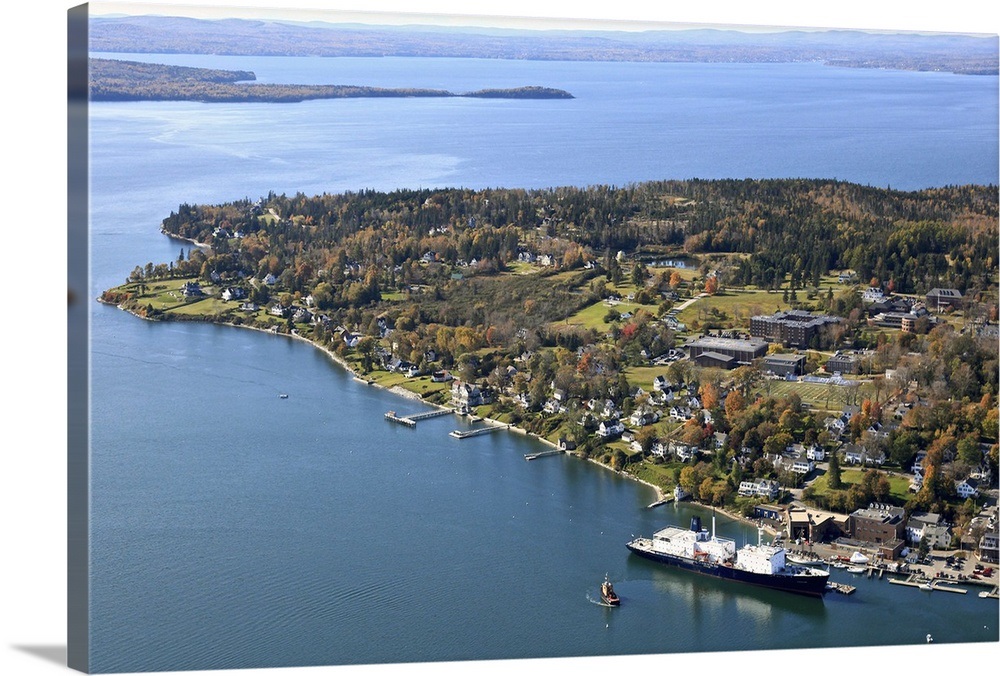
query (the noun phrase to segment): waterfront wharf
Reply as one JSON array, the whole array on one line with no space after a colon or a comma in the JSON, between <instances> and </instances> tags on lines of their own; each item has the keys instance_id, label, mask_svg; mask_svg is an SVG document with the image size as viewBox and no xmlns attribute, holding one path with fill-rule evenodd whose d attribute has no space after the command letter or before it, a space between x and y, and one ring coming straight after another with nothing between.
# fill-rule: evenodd
<instances>
[{"instance_id":1,"label":"waterfront wharf","mask_svg":"<svg viewBox=\"0 0 1000 676\"><path fill-rule=\"evenodd\" d=\"M416 426L416 422L406 417L397 416L395 412L390 410L385 413L385 419L394 422L413 428L417 427Z\"/></svg>"},{"instance_id":2,"label":"waterfront wharf","mask_svg":"<svg viewBox=\"0 0 1000 676\"><path fill-rule=\"evenodd\" d=\"M500 430L504 430L509 428L509 425L491 425L465 431L454 430L448 435L458 439L463 439L491 433Z\"/></svg>"},{"instance_id":3,"label":"waterfront wharf","mask_svg":"<svg viewBox=\"0 0 1000 676\"><path fill-rule=\"evenodd\" d=\"M928 579L916 574L911 574L904 580L889 578L890 584L914 587L926 590L930 587L930 590L951 592L954 593L966 594L968 590L960 587L954 586L954 582L946 582L936 579Z\"/></svg>"},{"instance_id":4,"label":"waterfront wharf","mask_svg":"<svg viewBox=\"0 0 1000 676\"><path fill-rule=\"evenodd\" d=\"M524 460L529 461L534 460L540 458L564 453L564 450L549 450L536 453L528 454L524 454Z\"/></svg>"},{"instance_id":5,"label":"waterfront wharf","mask_svg":"<svg viewBox=\"0 0 1000 676\"><path fill-rule=\"evenodd\" d=\"M429 411L403 416L397 415L395 411L389 410L385 415L385 419L401 424L405 425L412 428L416 426L417 421L449 414L455 412L451 409L436 409Z\"/></svg>"}]
</instances>

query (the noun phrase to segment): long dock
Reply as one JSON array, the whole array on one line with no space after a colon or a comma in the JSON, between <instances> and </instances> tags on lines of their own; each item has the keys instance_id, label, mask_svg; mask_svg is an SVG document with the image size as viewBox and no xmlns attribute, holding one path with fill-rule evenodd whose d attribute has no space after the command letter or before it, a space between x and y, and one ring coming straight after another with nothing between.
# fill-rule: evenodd
<instances>
[{"instance_id":1,"label":"long dock","mask_svg":"<svg viewBox=\"0 0 1000 676\"><path fill-rule=\"evenodd\" d=\"M527 461L534 460L538 458L550 456L564 453L564 450L549 450L531 454L525 454L523 458Z\"/></svg>"},{"instance_id":2,"label":"long dock","mask_svg":"<svg viewBox=\"0 0 1000 676\"><path fill-rule=\"evenodd\" d=\"M448 435L458 439L463 439L491 433L500 430L506 430L510 425L491 425L466 431L454 430Z\"/></svg>"},{"instance_id":3,"label":"long dock","mask_svg":"<svg viewBox=\"0 0 1000 676\"><path fill-rule=\"evenodd\" d=\"M385 415L385 419L401 424L405 425L412 428L416 426L417 421L431 418L449 414L455 412L451 409L434 409L436 410L426 411L421 413L417 413L406 416L398 416L395 411L389 410Z\"/></svg>"},{"instance_id":4,"label":"long dock","mask_svg":"<svg viewBox=\"0 0 1000 676\"><path fill-rule=\"evenodd\" d=\"M905 580L901 580L893 578L889 579L890 584L907 586L925 589L929 586L930 590L966 594L968 590L957 586L951 586L955 583L950 583L937 579L928 579L915 575L911 575Z\"/></svg>"}]
</instances>

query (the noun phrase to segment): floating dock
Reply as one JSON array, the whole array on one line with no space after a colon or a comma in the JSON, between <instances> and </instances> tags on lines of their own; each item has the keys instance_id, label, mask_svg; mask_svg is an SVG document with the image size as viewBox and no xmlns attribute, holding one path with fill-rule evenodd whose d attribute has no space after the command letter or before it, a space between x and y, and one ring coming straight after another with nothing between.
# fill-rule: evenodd
<instances>
[{"instance_id":1,"label":"floating dock","mask_svg":"<svg viewBox=\"0 0 1000 676\"><path fill-rule=\"evenodd\" d=\"M646 506L647 509L652 509L659 506L670 503L674 500L673 496L670 496L663 499L655 501Z\"/></svg>"},{"instance_id":2,"label":"floating dock","mask_svg":"<svg viewBox=\"0 0 1000 676\"><path fill-rule=\"evenodd\" d=\"M856 591L856 587L851 585L843 584L831 581L828 581L827 584L828 589L835 591L842 594L848 595L852 594Z\"/></svg>"},{"instance_id":3,"label":"floating dock","mask_svg":"<svg viewBox=\"0 0 1000 676\"><path fill-rule=\"evenodd\" d=\"M492 425L465 431L454 430L448 435L458 439L462 439L491 433L500 430L508 429L509 425Z\"/></svg>"}]
</instances>

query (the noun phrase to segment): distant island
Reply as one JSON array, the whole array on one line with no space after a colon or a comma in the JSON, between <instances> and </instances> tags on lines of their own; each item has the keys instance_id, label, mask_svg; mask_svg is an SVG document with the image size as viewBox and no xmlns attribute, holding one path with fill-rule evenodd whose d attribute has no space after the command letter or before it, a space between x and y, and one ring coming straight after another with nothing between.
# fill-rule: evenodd
<instances>
[{"instance_id":1,"label":"distant island","mask_svg":"<svg viewBox=\"0 0 1000 676\"><path fill-rule=\"evenodd\" d=\"M527 30L432 26L388 26L319 22L268 21L236 19L217 21L176 17L127 16L123 17L92 17L89 28L89 42L92 52L216 54L221 55L356 57L436 57L558 61L606 61L716 63L770 63L819 62L830 66L948 72L960 74L998 75L998 49L996 36L979 35L894 33L839 30L783 30L752 32L707 27L681 30L655 29L644 31L596 30Z\"/></svg>"},{"instance_id":2,"label":"distant island","mask_svg":"<svg viewBox=\"0 0 1000 676\"><path fill-rule=\"evenodd\" d=\"M254 73L249 71L231 71L97 58L91 58L90 63L90 99L95 101L168 101L231 102L266 102L287 103L318 99L370 97L462 97L518 99L570 99L574 96L565 90L536 86L500 89L494 88L462 93L422 88L386 88L352 85L258 84Z\"/></svg>"}]
</instances>

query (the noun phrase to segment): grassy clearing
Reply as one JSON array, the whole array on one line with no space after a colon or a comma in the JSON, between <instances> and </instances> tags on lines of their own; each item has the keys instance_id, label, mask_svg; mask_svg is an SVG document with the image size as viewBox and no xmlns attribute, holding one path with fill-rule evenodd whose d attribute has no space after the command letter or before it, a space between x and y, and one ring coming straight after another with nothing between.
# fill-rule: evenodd
<instances>
[{"instance_id":1,"label":"grassy clearing","mask_svg":"<svg viewBox=\"0 0 1000 676\"><path fill-rule=\"evenodd\" d=\"M609 305L602 301L598 301L557 323L586 327L601 331L607 331L611 325L603 320L611 308L621 314L628 312L634 313L639 309L643 309L655 316L658 309L656 306L625 302L613 305Z\"/></svg>"},{"instance_id":2,"label":"grassy clearing","mask_svg":"<svg viewBox=\"0 0 1000 676\"><path fill-rule=\"evenodd\" d=\"M702 323L713 320L734 328L749 328L749 318L756 314L771 314L780 310L789 309L791 306L783 301L781 293L770 293L766 291L742 291L728 290L712 296L701 298L677 314L678 321L691 326L696 321ZM711 311L715 311L724 316L720 317Z\"/></svg>"},{"instance_id":3,"label":"grassy clearing","mask_svg":"<svg viewBox=\"0 0 1000 676\"><path fill-rule=\"evenodd\" d=\"M908 477L886 474L890 487L890 496L895 504L904 504L911 496L908 489L909 481ZM853 485L862 483L864 473L863 469L843 468L841 474L841 478L843 486L841 490L847 490ZM828 485L828 474L822 474L811 485L813 490L818 497L825 496L833 491Z\"/></svg>"}]
</instances>

